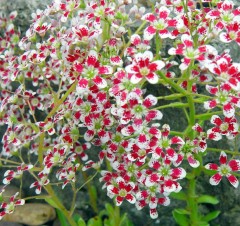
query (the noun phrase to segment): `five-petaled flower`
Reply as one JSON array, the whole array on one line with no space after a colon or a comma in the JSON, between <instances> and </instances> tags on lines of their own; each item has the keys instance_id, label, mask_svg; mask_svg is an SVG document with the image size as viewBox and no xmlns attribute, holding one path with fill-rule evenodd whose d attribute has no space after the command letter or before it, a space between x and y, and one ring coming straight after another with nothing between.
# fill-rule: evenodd
<instances>
[{"instance_id":1,"label":"five-petaled flower","mask_svg":"<svg viewBox=\"0 0 240 226\"><path fill-rule=\"evenodd\" d=\"M191 62L195 60L202 61L205 59L204 53L206 52L207 47L204 45L200 45L200 46L196 48L194 45L194 41L192 40L191 36L187 34L183 34L181 37L181 43L177 44L177 47L175 48L173 47L168 50L168 53L171 55L183 55L183 57L181 65L178 67L182 70L186 70L189 66Z\"/></svg>"},{"instance_id":2,"label":"five-petaled flower","mask_svg":"<svg viewBox=\"0 0 240 226\"><path fill-rule=\"evenodd\" d=\"M216 126L212 128L207 131L208 139L214 140L217 141L221 139L222 139L222 135L224 135L229 139L234 139L239 132L238 133L239 124L237 123L237 119L234 117L229 117L231 118L226 117L222 120L218 115L213 115L210 122Z\"/></svg>"},{"instance_id":3,"label":"five-petaled flower","mask_svg":"<svg viewBox=\"0 0 240 226\"><path fill-rule=\"evenodd\" d=\"M132 191L135 187L135 184L132 182L126 182L123 178L119 177L117 179L116 177L115 185L111 184L107 186L108 196L112 197L116 196L116 204L117 206L121 205L124 199L125 199L131 203L133 203L132 204L136 202L136 199L132 193Z\"/></svg>"},{"instance_id":4,"label":"five-petaled flower","mask_svg":"<svg viewBox=\"0 0 240 226\"><path fill-rule=\"evenodd\" d=\"M131 81L133 84L137 84L138 83L143 79L145 78L148 82L152 84L156 84L157 83L159 79L157 74L156 73L157 71L162 69L165 65L165 63L163 61L159 60L153 61L153 53L150 51L146 51L143 53L138 53L134 56L132 64L131 64L126 67L126 71L130 74L132 74Z\"/></svg>"},{"instance_id":5,"label":"five-petaled flower","mask_svg":"<svg viewBox=\"0 0 240 226\"><path fill-rule=\"evenodd\" d=\"M98 87L99 88L105 88L107 85L107 81L99 75L110 74L111 74L113 70L112 67L103 65L100 65L100 63L98 60L98 53L94 50L90 50L85 62L83 63L76 62L74 66L75 66L75 70L80 73L81 76L80 76L78 84L78 90L81 90L81 88L84 88L89 85L87 84L91 81L93 81Z\"/></svg>"},{"instance_id":6,"label":"five-petaled flower","mask_svg":"<svg viewBox=\"0 0 240 226\"><path fill-rule=\"evenodd\" d=\"M174 38L175 36L173 31L171 32L169 31L169 27L176 28L178 21L175 19L170 18L169 15L171 11L166 7L165 6L161 6L157 11L158 15L158 19L153 13L148 13L143 16L142 19L147 21L151 23L150 24L144 31L144 39L149 40L151 40L157 32L161 39L168 38Z\"/></svg>"},{"instance_id":7,"label":"five-petaled flower","mask_svg":"<svg viewBox=\"0 0 240 226\"><path fill-rule=\"evenodd\" d=\"M223 176L226 176L229 182L236 188L238 187L239 183L239 182L236 176L232 174L232 171L240 171L240 160L232 159L228 162L227 161L227 156L225 152L223 151L222 151L219 158L220 166L214 163L210 163L206 165L205 164L205 168L209 170L214 170L218 172L210 178L210 184L213 185L218 185L222 179Z\"/></svg>"}]
</instances>

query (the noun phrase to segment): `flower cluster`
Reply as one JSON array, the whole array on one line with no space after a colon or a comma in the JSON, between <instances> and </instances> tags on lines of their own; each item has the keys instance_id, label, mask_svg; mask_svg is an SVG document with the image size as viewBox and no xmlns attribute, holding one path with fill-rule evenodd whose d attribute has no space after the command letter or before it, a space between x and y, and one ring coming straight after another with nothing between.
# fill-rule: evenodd
<instances>
[{"instance_id":1,"label":"flower cluster","mask_svg":"<svg viewBox=\"0 0 240 226\"><path fill-rule=\"evenodd\" d=\"M2 139L3 146L1 158L9 159L15 156L19 159L17 170L6 171L3 183L7 185L14 179L21 178L23 171L30 171L36 181L30 185L39 195L44 187L51 185L50 174L57 168L56 178L61 183L63 188L68 184L75 184L80 170L94 169L101 172L100 180L109 197L114 199L119 206L125 199L139 209L149 206L151 218L158 218L157 205L170 205L170 194L182 191L181 181L192 168L204 168L202 158L209 152L207 142L211 140L218 141L225 137L230 140L235 139L239 134L240 80L240 63L234 61L226 49L222 54L210 44L216 39L224 43L233 42L240 44L239 26L240 8L235 8L232 1L207 1L216 7L198 8L194 1L161 1L155 4L151 13L145 13L145 9L136 1L106 1L54 0L46 10L39 10L33 16L33 21L25 36L19 41L19 35L11 23L17 13L12 13L4 23L0 19L0 24L6 31L0 39L1 44L0 55L0 123L8 126ZM224 175L235 188L239 185L237 175L230 172L240 170L240 160L232 159L227 163L226 153L221 152L220 159L221 167L211 162L204 167L217 172L210 180L211 185L217 185ZM163 109L173 107L182 108L188 122L187 127L181 131L174 131L174 121L171 126L165 123ZM15 196L10 199L10 204L3 203L1 216L12 212L15 205L23 205L23 200L14 202ZM31 163L21 157L21 150L27 150L29 156L37 154L38 162ZM153 88L160 89L167 87L173 94L159 97ZM195 109L195 105L200 103L207 112ZM169 41L172 45L165 54L163 48ZM203 123L209 121L215 126L209 128L209 123ZM111 170L105 168L105 160ZM37 166L36 173L30 169ZM165 105L162 99L170 102Z\"/></svg>"},{"instance_id":2,"label":"flower cluster","mask_svg":"<svg viewBox=\"0 0 240 226\"><path fill-rule=\"evenodd\" d=\"M24 205L25 201L24 199L19 199L15 200L18 196L19 195L17 192L16 194L12 196L9 198L9 202L3 202L0 207L1 208L0 217L0 221L6 214L10 214L13 213L16 206L20 205ZM2 191L1 192L2 194Z\"/></svg>"}]
</instances>

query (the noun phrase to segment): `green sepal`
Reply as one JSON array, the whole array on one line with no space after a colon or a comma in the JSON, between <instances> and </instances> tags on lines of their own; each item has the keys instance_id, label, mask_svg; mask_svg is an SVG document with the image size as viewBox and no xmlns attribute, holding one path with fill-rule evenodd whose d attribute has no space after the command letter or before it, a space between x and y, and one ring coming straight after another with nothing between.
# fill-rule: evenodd
<instances>
[{"instance_id":1,"label":"green sepal","mask_svg":"<svg viewBox=\"0 0 240 226\"><path fill-rule=\"evenodd\" d=\"M207 216L202 217L202 221L203 220L208 222L218 217L221 212L221 211L216 210L216 211L211 212L206 215Z\"/></svg>"},{"instance_id":2,"label":"green sepal","mask_svg":"<svg viewBox=\"0 0 240 226\"><path fill-rule=\"evenodd\" d=\"M175 220L177 224L179 224L181 226L189 226L188 221L188 217L183 214L178 213L175 209L172 213Z\"/></svg>"},{"instance_id":3,"label":"green sepal","mask_svg":"<svg viewBox=\"0 0 240 226\"><path fill-rule=\"evenodd\" d=\"M197 202L200 203L206 203L215 205L219 203L219 200L216 198L212 196L208 195L203 195L199 197L198 196Z\"/></svg>"}]
</instances>

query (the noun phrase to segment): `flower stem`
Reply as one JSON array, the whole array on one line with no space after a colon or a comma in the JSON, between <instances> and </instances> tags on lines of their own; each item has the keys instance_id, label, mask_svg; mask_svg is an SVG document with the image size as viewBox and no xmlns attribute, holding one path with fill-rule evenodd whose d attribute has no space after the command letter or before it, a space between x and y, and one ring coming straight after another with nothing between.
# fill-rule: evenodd
<instances>
[{"instance_id":1,"label":"flower stem","mask_svg":"<svg viewBox=\"0 0 240 226\"><path fill-rule=\"evenodd\" d=\"M44 121L47 122L49 118L51 118L57 111L59 107L66 99L70 94L72 92L76 89L77 81L75 81L67 91L62 97L62 98L57 101L54 105L54 107L49 113L45 119ZM40 165L42 165L43 161L44 144L45 134L46 133L41 133L39 137L39 141L38 156L38 160Z\"/></svg>"},{"instance_id":2,"label":"flower stem","mask_svg":"<svg viewBox=\"0 0 240 226\"><path fill-rule=\"evenodd\" d=\"M54 190L52 189L51 184L50 186L49 184L44 187L48 194L50 195L51 199L57 207L59 209L60 209L63 214L66 218L68 222L70 225L71 226L77 226L77 224L73 219L71 216L70 212L67 210L59 199L55 194Z\"/></svg>"},{"instance_id":3,"label":"flower stem","mask_svg":"<svg viewBox=\"0 0 240 226\"><path fill-rule=\"evenodd\" d=\"M156 34L155 37L155 42L156 50L156 54L155 59L157 60L161 59L160 51L162 43L162 41L158 34Z\"/></svg>"},{"instance_id":4,"label":"flower stem","mask_svg":"<svg viewBox=\"0 0 240 226\"><path fill-rule=\"evenodd\" d=\"M196 182L195 171L194 169L192 173L193 175L191 179L189 179L189 185L187 195L187 208L191 214L190 215L190 225L193 226L197 226L198 224L198 211L197 196L195 192L196 188Z\"/></svg>"}]
</instances>

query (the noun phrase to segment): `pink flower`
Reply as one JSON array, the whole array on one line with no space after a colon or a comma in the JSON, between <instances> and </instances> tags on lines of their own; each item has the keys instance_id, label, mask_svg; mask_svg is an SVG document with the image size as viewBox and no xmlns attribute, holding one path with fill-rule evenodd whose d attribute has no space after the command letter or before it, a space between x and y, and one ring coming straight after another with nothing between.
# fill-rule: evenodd
<instances>
[{"instance_id":1,"label":"pink flower","mask_svg":"<svg viewBox=\"0 0 240 226\"><path fill-rule=\"evenodd\" d=\"M209 139L217 141L221 139L222 139L222 135L224 135L229 139L234 139L238 133L239 124L237 123L237 119L234 117L229 117L231 118L226 117L222 120L218 115L213 115L210 122L216 126L212 128L207 131L208 140Z\"/></svg>"},{"instance_id":2,"label":"pink flower","mask_svg":"<svg viewBox=\"0 0 240 226\"><path fill-rule=\"evenodd\" d=\"M223 113L225 117L233 117L235 114L235 107L240 107L240 97L237 96L237 94L235 94L234 90L232 90L231 86L225 83L220 86L216 87L215 87L208 85L206 85L206 88L209 93L216 96L212 100L204 102L204 108L208 110L208 109L212 109L216 107L218 105L222 105L223 107Z\"/></svg>"},{"instance_id":3,"label":"pink flower","mask_svg":"<svg viewBox=\"0 0 240 226\"><path fill-rule=\"evenodd\" d=\"M238 179L233 175L230 173L233 171L240 171L240 160L231 159L228 163L227 161L227 157L226 153L222 151L219 158L220 166L214 163L210 163L206 165L205 164L205 168L209 170L214 170L218 172L210 178L210 184L216 186L214 185L218 185L222 179L223 176L226 176L229 182L236 188L238 187L239 183Z\"/></svg>"},{"instance_id":4,"label":"pink flower","mask_svg":"<svg viewBox=\"0 0 240 226\"><path fill-rule=\"evenodd\" d=\"M157 197L157 193L158 194L160 190L160 186L158 185L157 185L150 188L146 188L146 190L143 190L136 193L136 197L137 199L136 204L135 204L137 209L140 210L148 204L150 209L150 216L152 219L156 219L158 216L157 208L158 204L165 206L168 206L170 203L170 199L167 197Z\"/></svg>"},{"instance_id":5,"label":"pink flower","mask_svg":"<svg viewBox=\"0 0 240 226\"><path fill-rule=\"evenodd\" d=\"M131 58L135 54L139 52L143 52L149 49L150 49L150 41L146 40L142 40L140 36L141 35L135 34L133 34L130 38L131 46L126 49L125 54L131 56Z\"/></svg>"},{"instance_id":6,"label":"pink flower","mask_svg":"<svg viewBox=\"0 0 240 226\"><path fill-rule=\"evenodd\" d=\"M186 70L189 66L192 60L197 60L202 61L205 59L204 54L206 51L206 46L202 45L198 45L200 46L196 48L195 49L193 41L190 35L186 34L183 34L181 37L181 43L177 44L177 48L171 47L168 52L171 55L181 55L185 58L182 59L182 64L178 67L182 70Z\"/></svg>"},{"instance_id":7,"label":"pink flower","mask_svg":"<svg viewBox=\"0 0 240 226\"><path fill-rule=\"evenodd\" d=\"M99 88L105 88L107 85L107 83L105 79L100 76L101 75L107 74L111 74L113 71L112 67L108 66L101 66L98 60L98 54L96 51L92 50L90 50L86 60L83 65L83 63L78 63L77 61L74 66L76 71L80 73L81 77L79 79L77 90L82 88L86 88L87 85L88 87L88 83L90 80L94 82L98 87Z\"/></svg>"},{"instance_id":8,"label":"pink flower","mask_svg":"<svg viewBox=\"0 0 240 226\"><path fill-rule=\"evenodd\" d=\"M24 199L19 199L15 201L15 200L17 197L19 193L17 192L16 194L10 197L9 202L3 202L0 207L1 210L0 215L0 221L6 214L10 214L14 212L15 206L22 205L26 204Z\"/></svg>"},{"instance_id":9,"label":"pink flower","mask_svg":"<svg viewBox=\"0 0 240 226\"><path fill-rule=\"evenodd\" d=\"M205 139L201 135L197 137L194 140L186 139L185 143L183 145L179 145L178 148L179 148L179 152L177 153L178 157L176 161L173 162L174 165L177 166L181 164L184 159L185 156L188 162L191 167L195 168L199 167L200 163L197 159L197 155L200 151L201 152L205 151L206 147L207 147Z\"/></svg>"},{"instance_id":10,"label":"pink flower","mask_svg":"<svg viewBox=\"0 0 240 226\"><path fill-rule=\"evenodd\" d=\"M37 193L35 194L40 194L43 186L47 185L50 181L48 178L48 174L46 174L42 171L39 173L38 174L39 179L40 180L36 181L30 185L30 188L36 187L35 192Z\"/></svg>"},{"instance_id":11,"label":"pink flower","mask_svg":"<svg viewBox=\"0 0 240 226\"><path fill-rule=\"evenodd\" d=\"M226 30L228 31L221 33L219 37L221 41L225 43L229 43L235 40L239 46L240 44L240 26L239 22L233 22L233 23L226 25Z\"/></svg>"},{"instance_id":12,"label":"pink flower","mask_svg":"<svg viewBox=\"0 0 240 226\"><path fill-rule=\"evenodd\" d=\"M172 161L176 161L178 157L178 156L175 150L172 146L175 145L183 145L184 143L183 139L181 137L175 136L171 138L168 137L170 132L170 126L166 124L165 123L162 127L161 136L157 138L155 137L152 138L149 145L151 146L152 152L152 159L156 160L160 158L162 154L162 153L166 154L167 158Z\"/></svg>"},{"instance_id":13,"label":"pink flower","mask_svg":"<svg viewBox=\"0 0 240 226\"><path fill-rule=\"evenodd\" d=\"M9 184L14 178L19 179L22 175L24 171L27 171L31 169L32 167L33 169L33 165L29 164L31 165L27 165L23 163L19 166L18 166L16 171L12 170L7 170L4 174L3 184Z\"/></svg>"},{"instance_id":14,"label":"pink flower","mask_svg":"<svg viewBox=\"0 0 240 226\"><path fill-rule=\"evenodd\" d=\"M85 43L89 43L87 42L91 41L96 38L101 34L102 30L100 28L99 30L93 29L90 30L86 25L80 25L72 28L73 31L77 36L80 42Z\"/></svg>"},{"instance_id":15,"label":"pink flower","mask_svg":"<svg viewBox=\"0 0 240 226\"><path fill-rule=\"evenodd\" d=\"M35 124L40 127L41 131L42 132L43 132L47 131L50 136L54 134L55 133L54 124L51 119L48 119L48 122L42 122L44 121L38 122Z\"/></svg>"},{"instance_id":16,"label":"pink flower","mask_svg":"<svg viewBox=\"0 0 240 226\"><path fill-rule=\"evenodd\" d=\"M238 63L232 63L232 60L229 54L227 53L223 53L223 54L217 57L217 59L210 64L209 64L208 68L210 72L217 75L217 79L226 83L230 85L232 89L236 90L236 91L240 89L240 79L239 75L240 71L240 64Z\"/></svg>"},{"instance_id":17,"label":"pink flower","mask_svg":"<svg viewBox=\"0 0 240 226\"><path fill-rule=\"evenodd\" d=\"M153 53L149 51L145 51L144 53L137 53L134 58L132 64L127 66L126 69L127 72L131 74L132 74L131 81L133 84L137 84L138 83L144 78L150 83L155 84L158 82L158 76L155 72L162 69L165 65L165 63L163 61L159 60L153 61Z\"/></svg>"},{"instance_id":18,"label":"pink flower","mask_svg":"<svg viewBox=\"0 0 240 226\"><path fill-rule=\"evenodd\" d=\"M164 6L161 6L158 10L157 8L158 18L154 15L155 14L149 13L145 14L142 18L142 20L146 20L146 21L150 22L150 24L144 31L144 39L147 40L151 40L156 33L158 33L161 39L168 38L168 37L172 38L172 34L171 33L168 29L170 27L176 27L177 23L177 21L178 20L169 18L170 10Z\"/></svg>"},{"instance_id":19,"label":"pink flower","mask_svg":"<svg viewBox=\"0 0 240 226\"><path fill-rule=\"evenodd\" d=\"M113 197L115 196L116 201L116 205L119 206L121 205L124 199L125 199L132 204L133 204L137 201L136 200L135 196L133 196L132 191L135 187L135 184L132 182L125 182L125 181L122 177L118 177L117 179L116 177L116 185L113 185L111 184L107 186L108 196Z\"/></svg>"}]
</instances>

